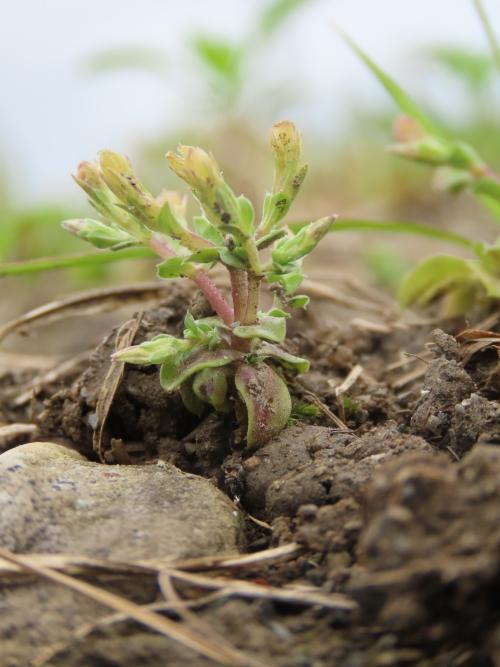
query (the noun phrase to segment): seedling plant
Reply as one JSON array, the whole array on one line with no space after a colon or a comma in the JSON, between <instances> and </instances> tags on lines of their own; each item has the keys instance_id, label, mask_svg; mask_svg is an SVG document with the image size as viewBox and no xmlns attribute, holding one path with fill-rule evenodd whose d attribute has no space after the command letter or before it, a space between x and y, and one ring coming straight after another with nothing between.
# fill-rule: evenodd
<instances>
[{"instance_id":1,"label":"seedling plant","mask_svg":"<svg viewBox=\"0 0 500 667\"><path fill-rule=\"evenodd\" d=\"M257 447L282 430L289 421L292 405L286 378L308 370L309 362L282 349L290 309L307 307L308 296L295 294L303 279L302 262L329 230L334 219L330 216L302 226L293 233L285 224L285 218L306 176L308 166L302 163L301 136L292 122L284 121L273 126L270 138L275 168L272 189L266 194L260 219L256 221L253 204L243 195L237 196L226 182L213 156L200 148L182 145L166 155L170 167L190 188L202 211L188 221L186 213L187 200L175 192L164 191L156 198L140 183L127 158L108 150L102 151L98 162L82 162L74 177L101 218L69 220L62 223L66 230L98 247L116 250L143 245L162 259L156 270L161 279L186 278L199 288L212 308L214 315L197 319L187 312L182 338L162 333L149 341L120 350L113 357L119 361L142 365L160 365L160 383L167 392L179 391L185 406L200 417L208 406L222 413L234 412L246 431L247 447ZM227 299L209 276L208 270L218 263L228 272L232 298ZM274 306L266 312L260 308L262 286L269 283L274 294Z\"/></svg>"}]
</instances>

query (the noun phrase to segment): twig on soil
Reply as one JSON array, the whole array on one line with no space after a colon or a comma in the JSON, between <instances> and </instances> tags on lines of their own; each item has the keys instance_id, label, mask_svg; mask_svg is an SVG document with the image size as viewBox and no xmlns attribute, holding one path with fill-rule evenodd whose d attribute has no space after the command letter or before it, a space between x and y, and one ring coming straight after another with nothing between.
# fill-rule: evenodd
<instances>
[{"instance_id":1,"label":"twig on soil","mask_svg":"<svg viewBox=\"0 0 500 667\"><path fill-rule=\"evenodd\" d=\"M227 556L222 555L210 556L167 562L163 561L163 566L171 567L178 570L189 571L228 570L237 570L266 565L269 565L288 560L298 555L303 549L299 544L292 542L292 543L278 547L267 549L253 553L234 556Z\"/></svg>"},{"instance_id":2,"label":"twig on soil","mask_svg":"<svg viewBox=\"0 0 500 667\"><path fill-rule=\"evenodd\" d=\"M132 562L97 559L84 556L61 554L25 554L22 559L36 567L43 567L73 575L117 574L132 575L136 574L156 576L159 568L154 565L150 565L146 562ZM22 567L10 561L5 561L0 555L0 579L9 579L23 575L24 571Z\"/></svg>"},{"instance_id":3,"label":"twig on soil","mask_svg":"<svg viewBox=\"0 0 500 667\"><path fill-rule=\"evenodd\" d=\"M53 368L54 364L59 362L59 358L57 357L41 354L39 355L0 351L0 367L2 372L9 371L31 370L48 369Z\"/></svg>"},{"instance_id":4,"label":"twig on soil","mask_svg":"<svg viewBox=\"0 0 500 667\"><path fill-rule=\"evenodd\" d=\"M38 375L35 379L24 385L24 391L17 396L13 403L14 407L21 407L30 401L33 396L37 394L43 387L65 377L78 367L83 361L87 360L91 352L85 351L60 363L56 367L52 368L42 375Z\"/></svg>"},{"instance_id":5,"label":"twig on soil","mask_svg":"<svg viewBox=\"0 0 500 667\"><path fill-rule=\"evenodd\" d=\"M41 323L45 324L61 318L76 315L89 315L117 309L136 302L140 302L142 307L146 301L158 301L163 295L168 293L169 287L159 283L144 283L138 285L115 287L106 289L90 290L58 300L49 303L34 309L0 327L0 340L13 333Z\"/></svg>"},{"instance_id":6,"label":"twig on soil","mask_svg":"<svg viewBox=\"0 0 500 667\"><path fill-rule=\"evenodd\" d=\"M266 522L255 517L246 511L244 507L241 504L239 496L232 499L235 506L247 519L261 528L268 530L273 530L270 524Z\"/></svg>"},{"instance_id":7,"label":"twig on soil","mask_svg":"<svg viewBox=\"0 0 500 667\"><path fill-rule=\"evenodd\" d=\"M221 590L226 596L266 599L305 606L318 605L329 609L347 612L354 612L358 607L356 602L348 596L338 593L327 594L312 588L299 587L293 588L279 588L236 579L199 575L169 568L165 572L174 579L198 588Z\"/></svg>"},{"instance_id":8,"label":"twig on soil","mask_svg":"<svg viewBox=\"0 0 500 667\"><path fill-rule=\"evenodd\" d=\"M123 613L118 612L104 616L92 623L84 623L75 630L71 638L67 641L54 644L43 649L41 653L31 661L31 667L42 667L50 662L56 657L70 649L74 643L84 640L93 633L99 630L117 623L123 622L129 619L128 615ZM182 600L180 604L185 608L199 608L219 599L222 597L219 590L193 600ZM176 612L179 604L166 602L163 600L142 606L150 611Z\"/></svg>"},{"instance_id":9,"label":"twig on soil","mask_svg":"<svg viewBox=\"0 0 500 667\"><path fill-rule=\"evenodd\" d=\"M194 613L190 609L186 601L179 596L175 588L172 575L165 571L160 573L158 580L159 587L167 603L171 605L176 605L176 612L182 621L189 624L193 628L200 632L204 636L213 638L223 646L231 650L235 650L233 646L230 644L207 623Z\"/></svg>"},{"instance_id":10,"label":"twig on soil","mask_svg":"<svg viewBox=\"0 0 500 667\"><path fill-rule=\"evenodd\" d=\"M351 370L342 383L334 389L336 397L338 398L349 390L356 382L362 374L364 369L360 364L356 364ZM335 385L334 381L330 380L329 379L328 384L333 388Z\"/></svg>"},{"instance_id":11,"label":"twig on soil","mask_svg":"<svg viewBox=\"0 0 500 667\"><path fill-rule=\"evenodd\" d=\"M53 581L94 600L99 603L114 610L125 614L131 619L167 637L176 641L200 654L224 665L245 667L262 665L255 660L245 656L239 651L225 647L185 625L174 622L127 599L93 585L40 565L35 565L29 559L15 554L4 548L0 547L0 557L43 578Z\"/></svg>"},{"instance_id":12,"label":"twig on soil","mask_svg":"<svg viewBox=\"0 0 500 667\"><path fill-rule=\"evenodd\" d=\"M127 574L136 574L155 576L167 567L185 571L236 570L265 566L288 560L298 555L303 549L297 542L278 547L268 549L254 553L234 556L222 555L210 556L188 559L174 560L166 558L136 561L121 561L91 558L86 556L59 554L27 554L23 556L24 561L32 564L36 567L44 567L70 574L89 575L100 573ZM10 578L19 576L23 572L23 568L11 562L3 561L0 555L0 578Z\"/></svg>"},{"instance_id":13,"label":"twig on soil","mask_svg":"<svg viewBox=\"0 0 500 667\"><path fill-rule=\"evenodd\" d=\"M430 364L430 360L427 359L420 355L419 355L405 351L403 354L404 356L415 359L423 363L427 366Z\"/></svg>"},{"instance_id":14,"label":"twig on soil","mask_svg":"<svg viewBox=\"0 0 500 667\"><path fill-rule=\"evenodd\" d=\"M323 413L327 417L339 428L344 431L353 432L338 416L334 414L326 404L322 402L320 398L312 391L308 389L298 380L294 378L294 383L299 386L304 395L308 397Z\"/></svg>"}]
</instances>

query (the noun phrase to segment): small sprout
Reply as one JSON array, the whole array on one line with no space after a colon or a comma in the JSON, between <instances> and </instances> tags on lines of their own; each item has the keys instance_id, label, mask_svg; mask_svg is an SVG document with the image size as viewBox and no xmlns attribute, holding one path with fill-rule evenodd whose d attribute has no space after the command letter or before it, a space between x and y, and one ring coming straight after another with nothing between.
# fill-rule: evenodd
<instances>
[{"instance_id":1,"label":"small sprout","mask_svg":"<svg viewBox=\"0 0 500 667\"><path fill-rule=\"evenodd\" d=\"M79 165L75 179L86 193L103 220L70 220L63 223L65 229L101 248L112 249L130 244L144 245L159 256L158 275L163 279L184 277L193 281L201 290L214 312L214 316L196 319L189 313L185 316L183 337L164 334L143 343L122 349L113 355L115 361L160 367L160 383L166 392L179 391L186 408L200 417L209 408L224 413L233 412L245 428L247 447L258 447L285 428L291 415L291 399L285 378L308 371L309 361L290 354L282 348L290 308L307 306L308 296L293 294L303 279L301 260L313 250L330 228L334 218L328 217L306 225L294 235L282 227L282 222L306 174L306 167L301 164L301 135L292 123L284 121L275 125L271 133L271 145L275 158L275 176L272 192L266 196L262 220L255 221L254 207L246 197L236 195L225 181L213 156L200 148L180 145L176 153L168 152L167 157L171 169L190 186L201 207L201 214L188 221L186 214L186 201L175 192L163 191L156 197L144 188L136 176L128 159L111 151L101 151L99 164L85 161ZM211 280L207 271L215 264L221 264L228 272L231 286L232 305ZM264 281L273 286L276 306L268 312L259 311L260 293ZM260 257L263 249L269 249L266 258Z\"/></svg>"},{"instance_id":2,"label":"small sprout","mask_svg":"<svg viewBox=\"0 0 500 667\"><path fill-rule=\"evenodd\" d=\"M321 412L320 408L317 405L309 403L299 402L293 405L292 411L291 415L293 419L315 418L320 416Z\"/></svg>"}]
</instances>

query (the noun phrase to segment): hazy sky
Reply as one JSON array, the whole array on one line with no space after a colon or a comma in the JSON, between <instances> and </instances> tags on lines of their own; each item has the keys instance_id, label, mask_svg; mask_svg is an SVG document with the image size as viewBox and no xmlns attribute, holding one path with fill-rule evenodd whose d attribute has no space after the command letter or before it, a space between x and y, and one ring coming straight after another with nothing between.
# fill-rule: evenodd
<instances>
[{"instance_id":1,"label":"hazy sky","mask_svg":"<svg viewBox=\"0 0 500 667\"><path fill-rule=\"evenodd\" d=\"M69 175L79 160L93 157L99 148L108 147L131 154L142 137L154 137L159 128L176 128L198 81L188 60L186 40L197 32L237 37L243 34L257 8L266 3L259 0L120 0L1 0L2 16L0 23L0 70L2 89L0 108L0 168L6 172L17 199L46 199L71 196L74 191ZM265 62L258 63L263 78L268 84L285 79L289 87L298 86L308 104L291 104L289 111L303 125L333 128L346 109L345 99L357 98L361 101L383 99L383 93L332 30L333 20L351 34L376 60L408 86L423 73L415 49L420 45L442 42L485 49L484 35L469 0L313 0L310 7L303 10L282 29ZM131 72L93 77L83 71L87 57L100 49L126 46L148 46L163 49L167 65L163 80L157 75ZM500 32L500 0L484 0L490 16Z\"/></svg>"}]
</instances>

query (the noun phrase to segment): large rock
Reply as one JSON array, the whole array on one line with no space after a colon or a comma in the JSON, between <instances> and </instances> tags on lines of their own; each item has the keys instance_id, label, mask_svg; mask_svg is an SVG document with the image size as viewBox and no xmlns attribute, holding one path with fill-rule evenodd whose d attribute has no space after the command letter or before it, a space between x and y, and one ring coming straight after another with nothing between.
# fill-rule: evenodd
<instances>
[{"instance_id":1,"label":"large rock","mask_svg":"<svg viewBox=\"0 0 500 667\"><path fill-rule=\"evenodd\" d=\"M235 550L241 535L240 518L229 500L207 480L185 473L165 463L148 466L110 466L86 461L77 453L52 443L29 443L0 455L0 544L14 552L61 552L116 559L149 558L164 556L191 557Z\"/></svg>"},{"instance_id":2,"label":"large rock","mask_svg":"<svg viewBox=\"0 0 500 667\"><path fill-rule=\"evenodd\" d=\"M79 454L52 443L30 443L0 455L0 545L18 553L64 553L122 560L164 557L190 557L235 551L242 538L242 521L230 501L207 480L184 473L165 463L148 466L110 466L86 461ZM22 578L7 585L0 582L0 667L26 667L44 646L67 641L78 627L107 614L111 611L72 590L42 579ZM126 577L92 575L91 582L142 604L154 601L158 595L155 577L137 575ZM126 653L139 645L159 644L165 656L171 651L186 653L185 661L195 657L194 653L178 647L164 637L154 637L135 628L140 633L129 638L118 637L117 641ZM69 666L98 664L87 656L88 644L84 641L73 657L63 655L49 664ZM135 665L133 657L128 661L111 664Z\"/></svg>"}]
</instances>

